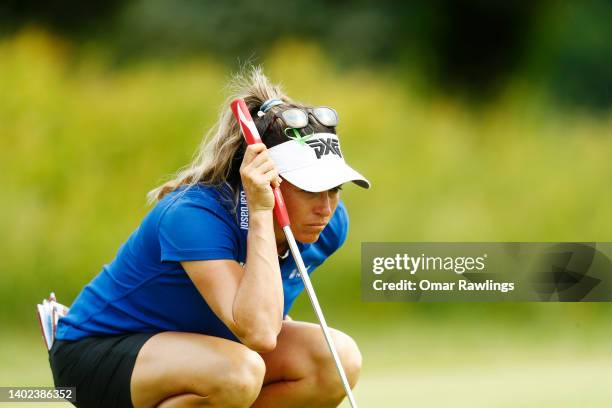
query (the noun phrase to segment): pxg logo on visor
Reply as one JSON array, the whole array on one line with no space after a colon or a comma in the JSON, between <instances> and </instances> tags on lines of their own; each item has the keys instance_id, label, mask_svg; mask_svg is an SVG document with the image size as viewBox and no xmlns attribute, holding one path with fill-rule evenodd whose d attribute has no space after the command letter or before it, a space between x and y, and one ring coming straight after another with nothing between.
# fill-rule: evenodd
<instances>
[{"instance_id":1,"label":"pxg logo on visor","mask_svg":"<svg viewBox=\"0 0 612 408\"><path fill-rule=\"evenodd\" d=\"M342 158L343 157L340 148L339 143L337 139L327 138L318 138L320 139L308 140L307 139L306 144L314 150L316 155L317 159L319 159L324 155L330 154L334 154Z\"/></svg>"}]
</instances>

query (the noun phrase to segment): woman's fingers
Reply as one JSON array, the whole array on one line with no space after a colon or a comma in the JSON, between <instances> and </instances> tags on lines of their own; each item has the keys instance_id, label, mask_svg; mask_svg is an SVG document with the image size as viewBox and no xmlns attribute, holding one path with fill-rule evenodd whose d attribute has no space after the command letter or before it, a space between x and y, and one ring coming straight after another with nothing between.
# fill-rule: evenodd
<instances>
[{"instance_id":1,"label":"woman's fingers","mask_svg":"<svg viewBox=\"0 0 612 408\"><path fill-rule=\"evenodd\" d=\"M278 182L279 176L277 171L276 168L274 168L264 173L264 178L265 182L273 187L277 187L280 183Z\"/></svg>"},{"instance_id":2,"label":"woman's fingers","mask_svg":"<svg viewBox=\"0 0 612 408\"><path fill-rule=\"evenodd\" d=\"M248 157L246 153L241 168L241 172L245 175L249 175L254 178L260 175L268 173L271 170L276 169L275 163L273 162L263 144L251 145L257 147L250 150ZM274 178L278 177L277 173L276 176L269 180L271 183ZM251 155L255 152L255 156Z\"/></svg>"},{"instance_id":3,"label":"woman's fingers","mask_svg":"<svg viewBox=\"0 0 612 408\"><path fill-rule=\"evenodd\" d=\"M242 182L247 195L248 205L254 209L272 209L274 205L274 197L272 193L272 188L278 187L281 181L276 166L270 157L264 144L258 143L247 147L241 166L240 171Z\"/></svg>"},{"instance_id":4,"label":"woman's fingers","mask_svg":"<svg viewBox=\"0 0 612 408\"><path fill-rule=\"evenodd\" d=\"M252 161L262 152L266 150L266 146L262 143L255 143L257 144L248 145L245 151L244 158L243 156L242 166L250 165Z\"/></svg>"},{"instance_id":5,"label":"woman's fingers","mask_svg":"<svg viewBox=\"0 0 612 408\"><path fill-rule=\"evenodd\" d=\"M258 173L263 174L267 173L271 170L277 168L272 160L267 160L265 161L264 161L254 168ZM250 166L254 166L255 164L254 163Z\"/></svg>"},{"instance_id":6,"label":"woman's fingers","mask_svg":"<svg viewBox=\"0 0 612 408\"><path fill-rule=\"evenodd\" d=\"M282 183L282 178L279 176L278 176L272 180L271 183L272 187L275 188L276 188L280 187L281 181Z\"/></svg>"},{"instance_id":7,"label":"woman's fingers","mask_svg":"<svg viewBox=\"0 0 612 408\"><path fill-rule=\"evenodd\" d=\"M252 184L256 186L261 189L267 189L271 185L276 182L277 178L278 178L278 174L275 168L273 168L266 172L259 173L253 176L251 180L252 180Z\"/></svg>"},{"instance_id":8,"label":"woman's fingers","mask_svg":"<svg viewBox=\"0 0 612 408\"><path fill-rule=\"evenodd\" d=\"M270 158L268 153L267 150L263 150L257 154L250 163L246 164L249 166L256 168L268 161L272 162L271 158Z\"/></svg>"}]
</instances>

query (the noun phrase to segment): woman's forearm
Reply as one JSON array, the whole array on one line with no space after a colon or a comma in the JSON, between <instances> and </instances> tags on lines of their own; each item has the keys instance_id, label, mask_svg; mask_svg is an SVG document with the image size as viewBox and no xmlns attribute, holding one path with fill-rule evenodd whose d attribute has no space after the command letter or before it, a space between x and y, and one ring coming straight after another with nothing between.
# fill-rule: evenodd
<instances>
[{"instance_id":1,"label":"woman's forearm","mask_svg":"<svg viewBox=\"0 0 612 408\"><path fill-rule=\"evenodd\" d=\"M276 346L276 338L281 329L283 316L283 290L273 225L273 214L271 210L251 212L249 219L249 230L247 240L247 255L244 273L234 299L233 308L233 316L242 341L251 348L260 352L271 351Z\"/></svg>"}]
</instances>

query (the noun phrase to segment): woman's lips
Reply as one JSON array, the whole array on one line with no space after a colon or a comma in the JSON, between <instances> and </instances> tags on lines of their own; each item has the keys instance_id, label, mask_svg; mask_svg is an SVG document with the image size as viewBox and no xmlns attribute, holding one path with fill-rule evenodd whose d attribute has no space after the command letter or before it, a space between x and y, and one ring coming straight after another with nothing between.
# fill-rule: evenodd
<instances>
[{"instance_id":1,"label":"woman's lips","mask_svg":"<svg viewBox=\"0 0 612 408\"><path fill-rule=\"evenodd\" d=\"M310 224L306 224L307 227L318 228L323 228L328 224L326 223L312 223Z\"/></svg>"}]
</instances>

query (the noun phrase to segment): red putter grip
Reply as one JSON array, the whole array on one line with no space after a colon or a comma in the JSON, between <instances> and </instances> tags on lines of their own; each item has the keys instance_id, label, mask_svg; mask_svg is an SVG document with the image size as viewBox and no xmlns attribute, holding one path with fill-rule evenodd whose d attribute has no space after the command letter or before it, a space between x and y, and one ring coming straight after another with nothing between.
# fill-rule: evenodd
<instances>
[{"instance_id":1,"label":"red putter grip","mask_svg":"<svg viewBox=\"0 0 612 408\"><path fill-rule=\"evenodd\" d=\"M235 117L237 120L247 143L249 145L262 142L260 136L245 102L242 98L238 98L231 103L231 108ZM279 187L273 188L273 192L275 199L274 214L280 226L283 228L290 225L290 222L282 194Z\"/></svg>"},{"instance_id":2,"label":"red putter grip","mask_svg":"<svg viewBox=\"0 0 612 408\"><path fill-rule=\"evenodd\" d=\"M277 188L273 188L273 192L275 199L274 214L276 218L279 225L283 228L290 225L290 221L288 215L284 201L280 188L276 187Z\"/></svg>"},{"instance_id":3,"label":"red putter grip","mask_svg":"<svg viewBox=\"0 0 612 408\"><path fill-rule=\"evenodd\" d=\"M235 100L231 104L231 108L239 124L246 141L248 145L262 142L258 132L251 115L243 99L240 98Z\"/></svg>"}]
</instances>

